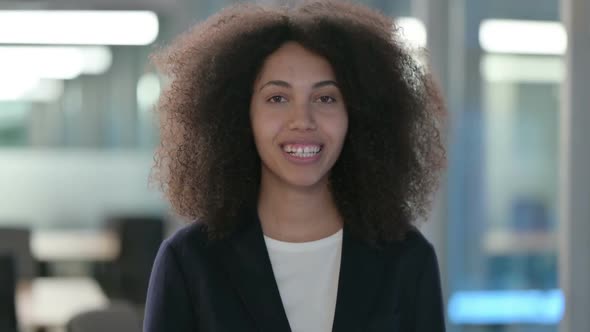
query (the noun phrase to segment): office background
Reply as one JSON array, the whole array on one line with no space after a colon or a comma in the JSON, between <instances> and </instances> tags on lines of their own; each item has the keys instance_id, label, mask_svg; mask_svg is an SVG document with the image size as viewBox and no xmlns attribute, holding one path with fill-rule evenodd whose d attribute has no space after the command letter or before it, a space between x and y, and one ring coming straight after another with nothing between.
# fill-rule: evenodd
<instances>
[{"instance_id":1,"label":"office background","mask_svg":"<svg viewBox=\"0 0 590 332\"><path fill-rule=\"evenodd\" d=\"M590 118L590 2L582 0L356 0L395 17L412 48L428 47L430 58L426 60L443 88L449 109L448 127L444 134L450 163L434 201L432 217L422 228L438 250L450 332L517 332L590 331L590 287L590 210L590 150L588 146ZM157 120L151 111L163 83L147 60L151 51L234 0L104 0L0 1L0 227L25 227L34 231L102 229L112 216L158 216L165 219L165 234L180 226L181 220L170 214L161 194L148 183L154 147L158 144ZM141 11L137 23L118 27L116 18L93 28L116 33L89 43L73 39L60 41L60 33L72 33L71 27L44 26L44 21L13 20L13 15L56 10L94 10ZM44 273L74 275L88 274L95 269L73 268L69 265ZM28 39L42 36L45 32L54 34L43 40ZM282 2L267 0L258 3Z\"/></svg>"}]
</instances>

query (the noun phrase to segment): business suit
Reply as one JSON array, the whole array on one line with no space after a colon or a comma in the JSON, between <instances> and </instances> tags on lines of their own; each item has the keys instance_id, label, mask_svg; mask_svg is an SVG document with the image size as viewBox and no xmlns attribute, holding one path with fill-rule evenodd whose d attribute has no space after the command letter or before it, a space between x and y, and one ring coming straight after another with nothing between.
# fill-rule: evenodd
<instances>
[{"instance_id":1,"label":"business suit","mask_svg":"<svg viewBox=\"0 0 590 332\"><path fill-rule=\"evenodd\" d=\"M209 242L203 225L192 224L180 230L162 244L153 267L148 294L144 324L144 332L172 331L176 332L195 331L256 331L275 332L291 331L281 300L257 215L252 211L243 215L244 221L239 229L226 239ZM333 331L341 332L348 331L439 332L445 330L438 268L433 248L418 231L411 231L403 241L391 245L384 249L375 249L356 239L345 226L343 234L342 255Z\"/></svg>"}]
</instances>

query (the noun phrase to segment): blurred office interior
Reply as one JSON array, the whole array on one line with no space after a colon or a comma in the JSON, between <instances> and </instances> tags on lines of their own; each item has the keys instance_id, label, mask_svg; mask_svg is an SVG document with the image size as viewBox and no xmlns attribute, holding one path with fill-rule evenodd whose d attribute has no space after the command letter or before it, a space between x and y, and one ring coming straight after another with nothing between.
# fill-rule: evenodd
<instances>
[{"instance_id":1,"label":"blurred office interior","mask_svg":"<svg viewBox=\"0 0 590 332\"><path fill-rule=\"evenodd\" d=\"M448 327L450 332L590 332L590 258L590 174L590 132L585 127L590 125L590 2L583 0L356 0L394 17L411 48L428 48L428 61L444 92L449 110L446 138L449 162L428 223L421 228L437 249L441 269ZM12 1L0 0L0 285L16 285L10 290L0 290L0 296L17 298L16 304L0 299L0 327L18 324L21 331L73 331L81 312L111 309L130 324L140 321L151 264L160 241L183 223L170 212L166 201L148 180L158 139L157 120L152 113L162 82L147 59L151 51L234 0L90 0ZM264 0L258 3L293 2L297 1Z\"/></svg>"}]
</instances>

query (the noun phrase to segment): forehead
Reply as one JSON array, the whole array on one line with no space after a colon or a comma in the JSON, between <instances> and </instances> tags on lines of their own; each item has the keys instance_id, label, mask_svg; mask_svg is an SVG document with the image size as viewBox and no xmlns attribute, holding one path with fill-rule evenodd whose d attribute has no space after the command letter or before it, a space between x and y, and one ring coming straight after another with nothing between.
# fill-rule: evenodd
<instances>
[{"instance_id":1,"label":"forehead","mask_svg":"<svg viewBox=\"0 0 590 332\"><path fill-rule=\"evenodd\" d=\"M295 42L287 42L274 52L267 57L259 74L259 83L266 80L273 79L279 79L297 81L316 81L329 79L334 80L334 73L331 64L323 57L312 52Z\"/></svg>"}]
</instances>

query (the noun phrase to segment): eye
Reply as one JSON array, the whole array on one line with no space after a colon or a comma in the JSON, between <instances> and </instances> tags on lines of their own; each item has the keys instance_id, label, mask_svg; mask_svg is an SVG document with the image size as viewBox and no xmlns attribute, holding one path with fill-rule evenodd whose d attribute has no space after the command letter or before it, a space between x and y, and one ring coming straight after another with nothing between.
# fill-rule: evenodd
<instances>
[{"instance_id":1,"label":"eye","mask_svg":"<svg viewBox=\"0 0 590 332\"><path fill-rule=\"evenodd\" d=\"M336 102L336 99L330 96L324 95L326 96L321 96L316 100L320 102L321 103L332 103Z\"/></svg>"},{"instance_id":2,"label":"eye","mask_svg":"<svg viewBox=\"0 0 590 332\"><path fill-rule=\"evenodd\" d=\"M272 103L281 103L286 102L286 98L282 96L278 95L276 95L267 99L267 102Z\"/></svg>"}]
</instances>

